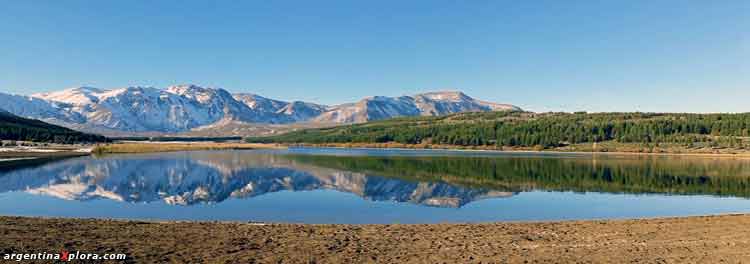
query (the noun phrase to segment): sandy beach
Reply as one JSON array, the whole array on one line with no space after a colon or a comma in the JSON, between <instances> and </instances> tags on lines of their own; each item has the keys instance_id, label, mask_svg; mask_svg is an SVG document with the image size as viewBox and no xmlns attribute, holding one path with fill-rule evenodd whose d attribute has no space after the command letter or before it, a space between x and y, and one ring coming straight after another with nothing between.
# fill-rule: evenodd
<instances>
[{"instance_id":1,"label":"sandy beach","mask_svg":"<svg viewBox=\"0 0 750 264\"><path fill-rule=\"evenodd\" d=\"M12 217L0 217L0 248L2 253L69 250L102 253L126 253L132 263L420 263L694 263L738 263L750 259L750 214L657 219L520 223L381 225L320 225L199 222L156 222L82 219L55 219Z\"/></svg>"}]
</instances>

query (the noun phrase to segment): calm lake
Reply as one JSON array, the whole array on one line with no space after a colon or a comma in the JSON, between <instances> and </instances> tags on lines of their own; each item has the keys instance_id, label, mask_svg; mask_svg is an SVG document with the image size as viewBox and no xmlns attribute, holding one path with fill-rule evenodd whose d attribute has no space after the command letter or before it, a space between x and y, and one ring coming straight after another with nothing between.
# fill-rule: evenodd
<instances>
[{"instance_id":1,"label":"calm lake","mask_svg":"<svg viewBox=\"0 0 750 264\"><path fill-rule=\"evenodd\" d=\"M700 215L742 212L750 212L750 160L684 157L655 157L566 154L495 153L481 152L303 148L283 150L205 151L83 157L52 161L13 161L0 163L0 215L141 219L216 220L310 223L427 223L629 218Z\"/></svg>"}]
</instances>

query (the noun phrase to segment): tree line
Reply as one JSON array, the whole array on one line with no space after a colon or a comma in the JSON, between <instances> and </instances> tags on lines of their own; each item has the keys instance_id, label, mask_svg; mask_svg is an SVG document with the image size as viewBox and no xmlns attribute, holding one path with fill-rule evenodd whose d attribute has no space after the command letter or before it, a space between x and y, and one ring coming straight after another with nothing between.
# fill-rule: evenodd
<instances>
[{"instance_id":1,"label":"tree line","mask_svg":"<svg viewBox=\"0 0 750 264\"><path fill-rule=\"evenodd\" d=\"M67 144L77 143L104 142L108 139L100 135L88 134L62 127L50 124L37 120L24 118L13 115L6 112L0 111L0 139L8 141L28 141Z\"/></svg>"},{"instance_id":2,"label":"tree line","mask_svg":"<svg viewBox=\"0 0 750 264\"><path fill-rule=\"evenodd\" d=\"M281 135L248 139L255 142L298 143L376 143L395 142L405 144L441 144L467 146L507 146L552 148L573 144L612 141L627 143L677 143L689 146L700 144L710 146L744 147L743 138L750 136L750 113L734 114L645 113L548 113L508 112L491 112L489 113L465 113L442 117L422 117L402 118L329 128L300 130Z\"/></svg>"},{"instance_id":3,"label":"tree line","mask_svg":"<svg viewBox=\"0 0 750 264\"><path fill-rule=\"evenodd\" d=\"M750 197L750 163L733 161L688 160L680 159L668 160L651 158L629 159L600 159L595 162L589 159L506 158L478 157L397 157L352 156L305 155L288 155L287 158L306 164L379 176L399 178L409 181L439 181L454 184L516 192L535 190L588 192L693 194L727 196Z\"/></svg>"}]
</instances>

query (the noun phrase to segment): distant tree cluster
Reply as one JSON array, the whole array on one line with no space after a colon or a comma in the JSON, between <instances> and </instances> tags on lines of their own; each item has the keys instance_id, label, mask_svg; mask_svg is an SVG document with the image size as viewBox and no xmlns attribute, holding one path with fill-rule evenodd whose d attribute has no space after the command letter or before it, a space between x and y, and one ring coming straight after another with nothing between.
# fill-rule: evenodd
<instances>
[{"instance_id":1,"label":"distant tree cluster","mask_svg":"<svg viewBox=\"0 0 750 264\"><path fill-rule=\"evenodd\" d=\"M702 143L714 146L741 146L742 142L741 138L750 136L750 114L696 114L650 113L548 113L538 114L522 112L493 112L491 113L468 113L442 117L403 118L322 129L311 129L292 132L282 135L249 139L255 142L304 143L372 143L395 142L406 144L442 144L466 146L510 146L529 147L538 146L549 148L572 144L611 141L626 143L676 143L688 145Z\"/></svg>"},{"instance_id":2,"label":"distant tree cluster","mask_svg":"<svg viewBox=\"0 0 750 264\"><path fill-rule=\"evenodd\" d=\"M10 114L6 112L0 111L0 139L11 141L25 141L46 142L63 144L67 144L87 142L101 142L108 141L104 136L83 133L59 126L53 125L37 120L23 118Z\"/></svg>"}]
</instances>

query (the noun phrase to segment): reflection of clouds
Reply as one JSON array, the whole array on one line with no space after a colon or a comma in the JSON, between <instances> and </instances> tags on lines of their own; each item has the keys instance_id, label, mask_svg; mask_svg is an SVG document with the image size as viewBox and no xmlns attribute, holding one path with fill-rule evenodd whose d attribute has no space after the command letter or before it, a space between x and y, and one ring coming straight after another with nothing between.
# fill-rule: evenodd
<instances>
[{"instance_id":1,"label":"reflection of clouds","mask_svg":"<svg viewBox=\"0 0 750 264\"><path fill-rule=\"evenodd\" d=\"M107 199L130 202L144 202L163 201L169 204L180 205L220 202L228 198L247 198L283 190L294 191L328 189L352 193L369 200L406 202L430 206L457 207L478 199L510 196L514 193L460 187L438 182L414 182L368 175L361 173L318 167L293 161L278 155L236 151L219 152L195 152L110 156L102 158L78 158L48 163L40 166L0 173L0 192L19 191L71 200Z\"/></svg>"}]
</instances>

